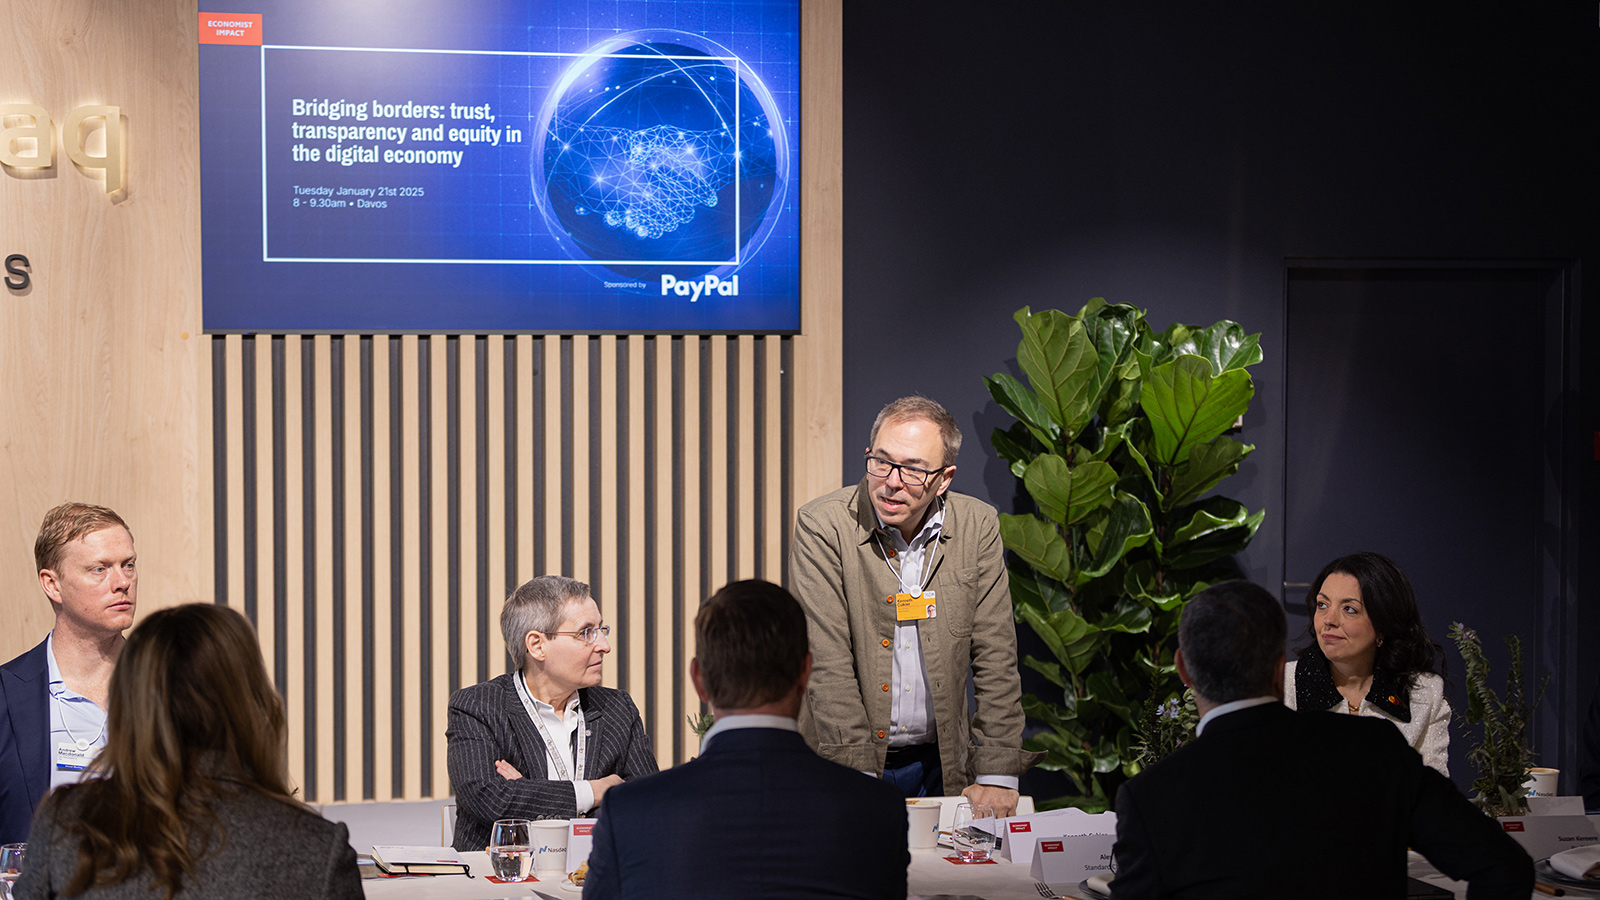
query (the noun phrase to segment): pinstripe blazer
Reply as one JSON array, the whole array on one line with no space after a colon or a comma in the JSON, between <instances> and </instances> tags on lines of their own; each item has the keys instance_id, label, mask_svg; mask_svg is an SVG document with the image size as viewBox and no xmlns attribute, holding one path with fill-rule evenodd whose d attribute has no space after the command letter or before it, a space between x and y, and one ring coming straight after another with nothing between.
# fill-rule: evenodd
<instances>
[{"instance_id":1,"label":"pinstripe blazer","mask_svg":"<svg viewBox=\"0 0 1600 900\"><path fill-rule=\"evenodd\" d=\"M510 673L454 692L448 703L448 769L458 808L453 844L459 850L482 850L489 841L492 823L499 818L567 818L579 815L572 783L548 780L546 748L518 696ZM587 731L586 778L595 779L616 773L627 781L659 770L637 708L626 692L593 686L578 691ZM495 760L504 759L525 776L520 780L506 780L495 771Z\"/></svg>"}]
</instances>

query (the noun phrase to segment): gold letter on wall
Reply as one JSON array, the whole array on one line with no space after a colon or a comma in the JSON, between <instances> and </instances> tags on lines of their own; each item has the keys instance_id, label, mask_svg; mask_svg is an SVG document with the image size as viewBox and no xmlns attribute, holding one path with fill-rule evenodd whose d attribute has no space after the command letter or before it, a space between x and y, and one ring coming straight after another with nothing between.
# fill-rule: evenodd
<instances>
[{"instance_id":1,"label":"gold letter on wall","mask_svg":"<svg viewBox=\"0 0 1600 900\"><path fill-rule=\"evenodd\" d=\"M53 165L53 144L51 123L47 113L42 107L29 104L12 103L0 105L0 164L16 168L48 168ZM30 156L23 156L14 151L15 142L29 139L35 139L35 152ZM14 117L30 117L33 124L6 127L6 121Z\"/></svg>"},{"instance_id":2,"label":"gold letter on wall","mask_svg":"<svg viewBox=\"0 0 1600 900\"><path fill-rule=\"evenodd\" d=\"M62 127L64 148L69 158L78 165L86 169L102 168L106 174L106 193L114 193L122 187L123 177L123 136L121 127L119 107L90 105L76 108L69 114ZM85 121L94 118L103 118L105 152L103 156L93 156L87 153L85 135L82 128Z\"/></svg>"}]
</instances>

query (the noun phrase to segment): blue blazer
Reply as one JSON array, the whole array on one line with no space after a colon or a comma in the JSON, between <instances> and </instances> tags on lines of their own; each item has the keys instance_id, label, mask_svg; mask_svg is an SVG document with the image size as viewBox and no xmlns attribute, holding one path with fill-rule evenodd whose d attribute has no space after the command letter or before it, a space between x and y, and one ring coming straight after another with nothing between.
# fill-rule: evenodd
<instances>
[{"instance_id":1,"label":"blue blazer","mask_svg":"<svg viewBox=\"0 0 1600 900\"><path fill-rule=\"evenodd\" d=\"M32 817L50 788L49 749L48 665L45 640L36 647L0 667L0 844L26 841Z\"/></svg>"},{"instance_id":2,"label":"blue blazer","mask_svg":"<svg viewBox=\"0 0 1600 900\"><path fill-rule=\"evenodd\" d=\"M889 784L821 758L807 747L798 733L773 728L748 728L718 733L698 758L664 772L610 788L601 807L583 893L586 900L635 897L746 900L750 898L880 898L902 900L907 896L907 815L903 796Z\"/></svg>"}]
</instances>

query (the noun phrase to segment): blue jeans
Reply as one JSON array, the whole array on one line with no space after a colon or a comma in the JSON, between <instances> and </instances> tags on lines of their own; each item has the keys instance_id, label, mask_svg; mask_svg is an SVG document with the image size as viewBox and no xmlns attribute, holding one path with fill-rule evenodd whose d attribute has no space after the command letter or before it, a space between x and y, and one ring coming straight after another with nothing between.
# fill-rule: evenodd
<instances>
[{"instance_id":1,"label":"blue jeans","mask_svg":"<svg viewBox=\"0 0 1600 900\"><path fill-rule=\"evenodd\" d=\"M941 764L936 744L929 744L924 752L917 753L909 760L898 766L886 766L881 779L894 785L908 798L943 796L944 792Z\"/></svg>"}]
</instances>

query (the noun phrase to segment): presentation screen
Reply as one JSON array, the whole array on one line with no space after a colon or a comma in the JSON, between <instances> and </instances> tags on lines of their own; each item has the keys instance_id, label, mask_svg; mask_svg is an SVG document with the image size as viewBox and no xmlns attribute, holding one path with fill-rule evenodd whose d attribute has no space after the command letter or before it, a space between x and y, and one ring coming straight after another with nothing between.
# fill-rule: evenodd
<instances>
[{"instance_id":1,"label":"presentation screen","mask_svg":"<svg viewBox=\"0 0 1600 900\"><path fill-rule=\"evenodd\" d=\"M207 332L793 332L799 329L799 0L531 0L361 3L336 0L257 0L229 5L202 2L199 15L203 319Z\"/></svg>"}]
</instances>

